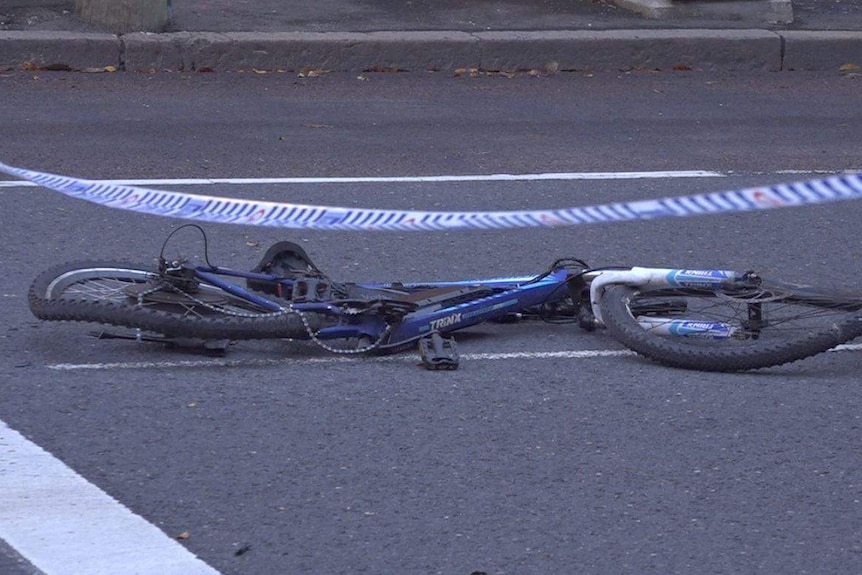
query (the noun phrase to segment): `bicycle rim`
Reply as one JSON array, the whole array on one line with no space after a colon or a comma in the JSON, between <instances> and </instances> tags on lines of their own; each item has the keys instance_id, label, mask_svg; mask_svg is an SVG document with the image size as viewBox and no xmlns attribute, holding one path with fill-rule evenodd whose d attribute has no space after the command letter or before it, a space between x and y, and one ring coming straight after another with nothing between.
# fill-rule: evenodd
<instances>
[{"instance_id":1,"label":"bicycle rim","mask_svg":"<svg viewBox=\"0 0 862 575\"><path fill-rule=\"evenodd\" d=\"M601 301L602 317L610 334L635 352L664 365L707 371L738 371L775 366L812 356L862 335L862 322L858 319L862 298L808 288L798 289L776 282L747 290L732 292L705 290L660 290L641 292L636 288L622 285L612 286L605 290Z\"/></svg>"},{"instance_id":2,"label":"bicycle rim","mask_svg":"<svg viewBox=\"0 0 862 575\"><path fill-rule=\"evenodd\" d=\"M123 262L95 261L62 265L47 271L35 279L28 294L32 312L41 319L91 322L133 328L173 337L189 337L203 339L240 339L305 338L317 319L306 317L306 323L295 313L289 311L273 312L236 297L214 286L200 283L187 290L161 281L157 273L145 266Z\"/></svg>"}]
</instances>

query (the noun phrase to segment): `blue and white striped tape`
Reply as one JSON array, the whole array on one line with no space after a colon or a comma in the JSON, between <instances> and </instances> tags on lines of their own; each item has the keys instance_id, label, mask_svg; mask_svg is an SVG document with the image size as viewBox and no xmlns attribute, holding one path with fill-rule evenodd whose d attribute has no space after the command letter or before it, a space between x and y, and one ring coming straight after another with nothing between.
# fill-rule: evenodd
<instances>
[{"instance_id":1,"label":"blue and white striped tape","mask_svg":"<svg viewBox=\"0 0 862 575\"><path fill-rule=\"evenodd\" d=\"M816 204L862 198L862 174L847 174L787 184L667 198L548 210L472 212L409 211L321 206L216 197L150 189L75 178L23 169L0 163L1 171L73 197L120 209L205 222L322 230L425 231L465 229L491 229L562 226L750 211Z\"/></svg>"}]
</instances>

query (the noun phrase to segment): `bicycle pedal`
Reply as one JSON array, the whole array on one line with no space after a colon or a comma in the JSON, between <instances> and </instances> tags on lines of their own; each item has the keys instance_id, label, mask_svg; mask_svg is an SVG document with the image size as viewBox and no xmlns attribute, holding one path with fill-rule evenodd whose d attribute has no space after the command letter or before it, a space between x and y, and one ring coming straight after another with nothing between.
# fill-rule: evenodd
<instances>
[{"instance_id":1,"label":"bicycle pedal","mask_svg":"<svg viewBox=\"0 0 862 575\"><path fill-rule=\"evenodd\" d=\"M428 336L422 337L419 341L419 351L421 359L421 366L428 370L456 370L459 366L459 355L457 351L454 338L445 338L436 332Z\"/></svg>"}]
</instances>

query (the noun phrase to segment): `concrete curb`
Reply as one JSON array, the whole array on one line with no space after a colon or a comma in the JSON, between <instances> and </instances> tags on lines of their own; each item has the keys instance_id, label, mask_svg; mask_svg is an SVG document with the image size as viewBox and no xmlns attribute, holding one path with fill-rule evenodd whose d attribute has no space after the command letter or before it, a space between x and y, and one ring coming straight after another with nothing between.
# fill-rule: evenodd
<instances>
[{"instance_id":1,"label":"concrete curb","mask_svg":"<svg viewBox=\"0 0 862 575\"><path fill-rule=\"evenodd\" d=\"M109 66L119 67L121 62L122 44L120 38L114 35L65 32L29 32L5 31L0 33L0 70L39 66L66 67L76 70Z\"/></svg>"},{"instance_id":2,"label":"concrete curb","mask_svg":"<svg viewBox=\"0 0 862 575\"><path fill-rule=\"evenodd\" d=\"M776 70L780 69L781 39L773 33L759 30L617 30L611 31L511 32L491 32L477 33L482 53L481 68L491 70L540 69L552 63L561 70L583 70L596 71L638 69L671 69L675 67L685 67L708 70Z\"/></svg>"},{"instance_id":3,"label":"concrete curb","mask_svg":"<svg viewBox=\"0 0 862 575\"><path fill-rule=\"evenodd\" d=\"M294 72L306 69L359 72L370 70L432 70L451 71L461 68L509 71L539 69L609 71L632 69L667 69L679 67L707 70L837 70L841 65L862 59L862 32L776 32L764 30L673 30L546 31L538 32L420 32L320 33L184 32L164 34L135 33L123 35L44 32L0 32L0 69L37 69L50 68L82 70L113 66L125 71L278 70Z\"/></svg>"},{"instance_id":4,"label":"concrete curb","mask_svg":"<svg viewBox=\"0 0 862 575\"><path fill-rule=\"evenodd\" d=\"M788 70L836 70L846 64L854 64L862 67L862 32L854 31L839 31L829 32L807 31L789 31L782 34L785 46L783 69Z\"/></svg>"}]
</instances>

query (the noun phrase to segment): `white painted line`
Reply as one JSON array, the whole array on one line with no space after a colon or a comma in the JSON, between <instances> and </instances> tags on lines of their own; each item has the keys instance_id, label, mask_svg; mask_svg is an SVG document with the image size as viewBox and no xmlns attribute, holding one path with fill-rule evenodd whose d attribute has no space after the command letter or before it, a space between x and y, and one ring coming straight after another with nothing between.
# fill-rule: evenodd
<instances>
[{"instance_id":1,"label":"white painted line","mask_svg":"<svg viewBox=\"0 0 862 575\"><path fill-rule=\"evenodd\" d=\"M497 353L485 353L467 354L460 356L464 359L471 360L496 360L519 359L552 359L556 358L571 359L587 359L603 357L614 357L630 355L634 355L634 353L628 350L572 350L570 351L542 352L519 352Z\"/></svg>"},{"instance_id":2,"label":"white painted line","mask_svg":"<svg viewBox=\"0 0 862 575\"><path fill-rule=\"evenodd\" d=\"M82 364L70 363L47 364L47 368L59 371L92 370L144 369L155 369L229 367L261 367L291 365L303 365L349 363L390 363L395 362L416 363L419 358L410 354L398 354L386 356L368 356L353 354L311 358L240 359L234 360L220 358L199 360L131 362L86 363ZM610 357L632 356L637 354L628 350L571 350L567 351L535 352L485 353L460 354L461 360L470 361L484 360L493 361L516 359L536 360L549 359L590 359ZM851 351L862 351L862 344L842 344L830 350L830 352Z\"/></svg>"},{"instance_id":3,"label":"white painted line","mask_svg":"<svg viewBox=\"0 0 862 575\"><path fill-rule=\"evenodd\" d=\"M101 183L112 185L147 186L210 185L253 185L276 184L335 184L358 183L395 183L511 181L566 180L608 180L631 179L680 178L700 178L725 177L723 173L713 171L690 170L684 171L599 172L574 172L523 174L451 175L423 176L361 177L276 177L254 178L207 178L161 179L95 180ZM9 181L0 181L0 188L38 187L32 182L15 180Z\"/></svg>"},{"instance_id":4,"label":"white painted line","mask_svg":"<svg viewBox=\"0 0 862 575\"><path fill-rule=\"evenodd\" d=\"M791 169L785 170L777 170L773 172L759 172L760 175L769 175L773 174L780 175L820 175L843 174L859 173L862 169L858 169L844 170L824 170L820 169L806 170ZM733 172L728 172L727 175L733 175Z\"/></svg>"},{"instance_id":5,"label":"white painted line","mask_svg":"<svg viewBox=\"0 0 862 575\"><path fill-rule=\"evenodd\" d=\"M198 575L219 575L216 571L154 526L119 503L47 452L0 420L0 537L32 564L47 575L76 574L99 575L127 574Z\"/></svg>"},{"instance_id":6,"label":"white painted line","mask_svg":"<svg viewBox=\"0 0 862 575\"><path fill-rule=\"evenodd\" d=\"M215 359L175 361L92 363L82 364L69 363L47 364L47 368L60 371L87 370L158 369L212 367L260 367L290 365L303 365L368 362L375 363L386 363L393 362L416 363L419 357L411 354L401 354L385 356L364 356L353 354L351 355L336 355L314 358L286 358L231 360L219 358ZM461 354L460 359L466 361L481 360L538 359L585 359L634 355L629 350L573 350L571 351L492 353Z\"/></svg>"},{"instance_id":7,"label":"white painted line","mask_svg":"<svg viewBox=\"0 0 862 575\"><path fill-rule=\"evenodd\" d=\"M236 178L122 179L94 180L103 184L136 186L229 185L308 184L416 183L501 181L584 180L662 179L685 178L715 178L752 175L762 176L769 175L823 175L847 173L855 173L861 170L800 170L778 170L771 172L740 173L732 171L725 172L704 170L597 172L563 172L524 174L477 174L422 176L322 177L282 177ZM21 188L38 187L36 183L20 180L0 180L0 188Z\"/></svg>"},{"instance_id":8,"label":"white painted line","mask_svg":"<svg viewBox=\"0 0 862 575\"><path fill-rule=\"evenodd\" d=\"M862 344L841 344L830 350L831 351L862 351Z\"/></svg>"}]
</instances>

